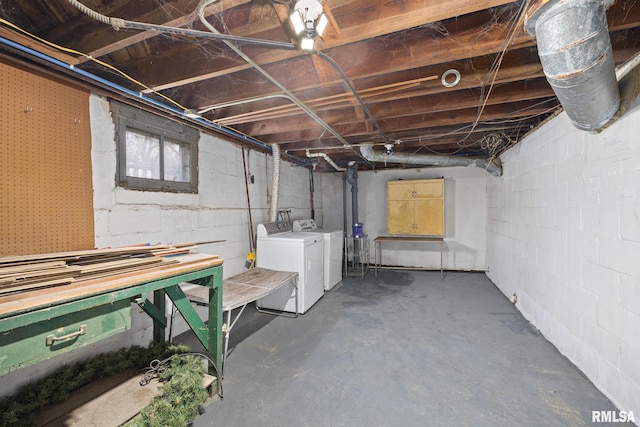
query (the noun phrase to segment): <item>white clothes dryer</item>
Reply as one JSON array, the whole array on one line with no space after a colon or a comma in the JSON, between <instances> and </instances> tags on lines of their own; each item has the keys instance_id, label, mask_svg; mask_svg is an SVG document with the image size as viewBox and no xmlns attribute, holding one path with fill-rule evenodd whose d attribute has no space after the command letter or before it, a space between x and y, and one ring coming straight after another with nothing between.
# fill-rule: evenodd
<instances>
[{"instance_id":1,"label":"white clothes dryer","mask_svg":"<svg viewBox=\"0 0 640 427\"><path fill-rule=\"evenodd\" d=\"M293 221L293 231L309 232L314 233L322 233L324 242L324 291L330 290L336 285L342 281L343 264L344 234L342 230L327 230L317 227L316 222L312 219L306 219L302 220L297 220Z\"/></svg>"}]
</instances>

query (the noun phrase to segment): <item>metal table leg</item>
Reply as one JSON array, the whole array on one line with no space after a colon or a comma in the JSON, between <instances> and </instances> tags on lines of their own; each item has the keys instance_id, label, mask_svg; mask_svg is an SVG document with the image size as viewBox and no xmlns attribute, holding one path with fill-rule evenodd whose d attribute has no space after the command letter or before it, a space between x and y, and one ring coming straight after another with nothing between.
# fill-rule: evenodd
<instances>
[{"instance_id":1,"label":"metal table leg","mask_svg":"<svg viewBox=\"0 0 640 427\"><path fill-rule=\"evenodd\" d=\"M221 378L224 378L224 369L226 361L228 354L228 344L231 331L235 324L242 314L247 305L248 304L244 304L232 323L232 310L227 311L227 322L223 325L223 329L224 347L222 357Z\"/></svg>"},{"instance_id":2,"label":"metal table leg","mask_svg":"<svg viewBox=\"0 0 640 427\"><path fill-rule=\"evenodd\" d=\"M443 279L443 242L440 242L440 255L441 273L441 282Z\"/></svg>"}]
</instances>

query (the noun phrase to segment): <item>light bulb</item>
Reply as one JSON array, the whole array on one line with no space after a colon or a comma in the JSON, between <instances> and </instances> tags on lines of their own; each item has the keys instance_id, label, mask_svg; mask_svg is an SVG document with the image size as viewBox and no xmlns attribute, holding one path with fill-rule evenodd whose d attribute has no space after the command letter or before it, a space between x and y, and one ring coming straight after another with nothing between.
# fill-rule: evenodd
<instances>
[{"instance_id":1,"label":"light bulb","mask_svg":"<svg viewBox=\"0 0 640 427\"><path fill-rule=\"evenodd\" d=\"M296 10L291 14L290 19L295 33L299 35L305 28L305 26L301 16L298 10Z\"/></svg>"},{"instance_id":2,"label":"light bulb","mask_svg":"<svg viewBox=\"0 0 640 427\"><path fill-rule=\"evenodd\" d=\"M319 18L317 24L316 28L316 32L321 38L326 28L328 23L328 19L324 13L322 13Z\"/></svg>"},{"instance_id":3,"label":"light bulb","mask_svg":"<svg viewBox=\"0 0 640 427\"><path fill-rule=\"evenodd\" d=\"M312 50L314 45L314 41L313 37L305 36L301 41L301 49L306 50Z\"/></svg>"}]
</instances>

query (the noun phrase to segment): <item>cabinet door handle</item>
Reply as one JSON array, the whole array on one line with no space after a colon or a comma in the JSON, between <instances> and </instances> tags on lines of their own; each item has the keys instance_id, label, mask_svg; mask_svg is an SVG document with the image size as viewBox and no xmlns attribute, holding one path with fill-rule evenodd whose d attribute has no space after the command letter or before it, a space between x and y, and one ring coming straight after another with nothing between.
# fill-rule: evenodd
<instances>
[{"instance_id":1,"label":"cabinet door handle","mask_svg":"<svg viewBox=\"0 0 640 427\"><path fill-rule=\"evenodd\" d=\"M60 337L56 337L55 334L51 334L46 337L46 345L49 346L53 345L57 341L63 341L67 340L86 334L87 330L87 325L81 325L78 331L73 333L68 334Z\"/></svg>"}]
</instances>

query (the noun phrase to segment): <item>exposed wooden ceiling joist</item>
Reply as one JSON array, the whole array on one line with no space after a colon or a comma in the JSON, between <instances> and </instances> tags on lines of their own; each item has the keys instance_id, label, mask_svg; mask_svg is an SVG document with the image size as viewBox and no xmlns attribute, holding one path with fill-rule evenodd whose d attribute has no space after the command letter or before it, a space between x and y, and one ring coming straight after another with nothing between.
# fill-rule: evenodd
<instances>
[{"instance_id":1,"label":"exposed wooden ceiling joist","mask_svg":"<svg viewBox=\"0 0 640 427\"><path fill-rule=\"evenodd\" d=\"M344 166L349 160L363 162L356 145L366 143L399 142L394 150L411 152L426 150L439 153L496 155L496 151L518 142L526 133L560 109L559 104L543 73L534 39L525 32L519 13L530 4L525 0L451 0L445 3L440 0L323 0L323 8L330 22L323 40L316 39L316 47L341 67L339 71L320 56L299 50L269 48L243 43L242 49L353 147L344 147L337 138L283 97L283 93L219 40L146 32L118 31L79 12L65 0L31 0L27 2L14 2L12 8L0 8L0 17L30 33L64 47L75 49L108 63L187 108L201 110L213 106L202 117L268 143L278 143L284 149L303 157L306 150L331 152L333 160ZM288 22L293 0L220 0L204 9L209 22L224 34L275 41L293 46L297 41ZM195 13L199 0L79 0L100 13L134 21L205 30ZM640 50L640 8L637 0L617 0L607 14L615 61L621 63ZM0 35L138 92L145 89L84 56L58 51L2 24ZM449 88L440 80L445 71L453 69L460 73L460 82ZM320 161L319 170L332 170L331 166ZM150 90L146 96L164 100ZM351 85L357 90L358 100L351 91ZM487 145L488 138L500 142ZM2 47L11 55L15 51Z\"/></svg>"}]
</instances>

